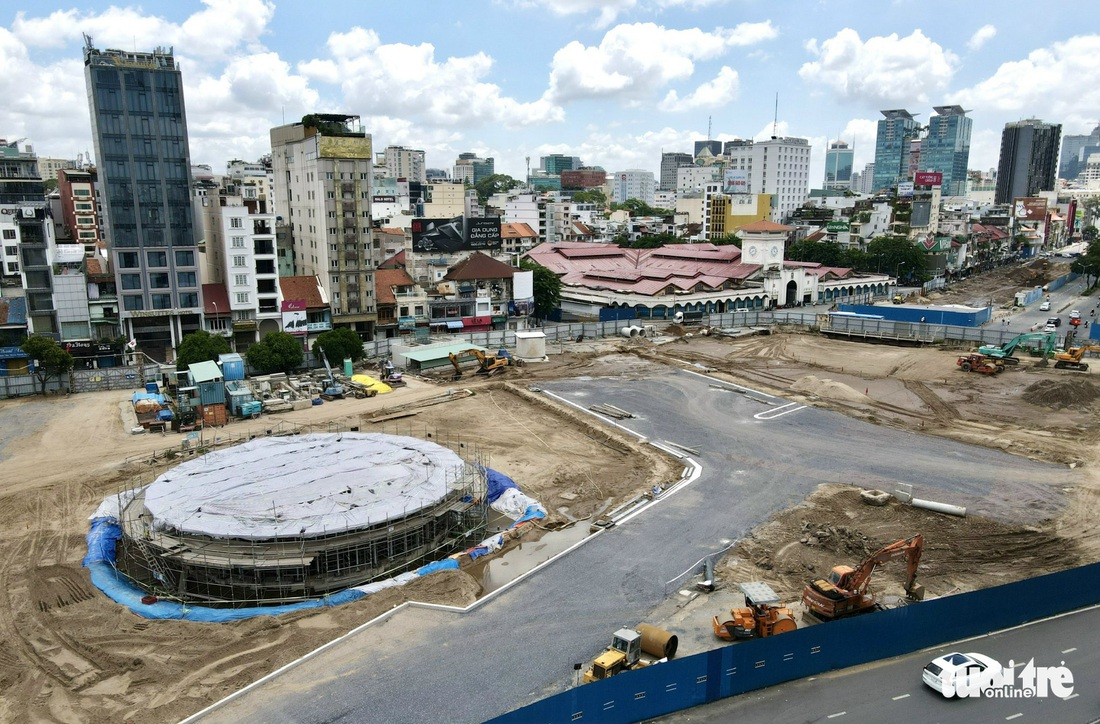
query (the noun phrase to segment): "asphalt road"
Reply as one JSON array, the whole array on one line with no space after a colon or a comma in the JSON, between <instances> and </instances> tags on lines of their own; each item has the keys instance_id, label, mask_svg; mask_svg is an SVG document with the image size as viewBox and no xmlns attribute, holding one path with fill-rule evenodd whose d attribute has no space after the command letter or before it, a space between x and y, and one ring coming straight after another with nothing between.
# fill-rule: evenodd
<instances>
[{"instance_id":1,"label":"asphalt road","mask_svg":"<svg viewBox=\"0 0 1100 724\"><path fill-rule=\"evenodd\" d=\"M800 501L820 483L839 481L881 487L885 481L909 482L924 497L968 506L972 511L997 516L1049 517L1062 503L1059 489L1072 483L1073 471L989 450L862 423L831 412L741 392L698 375L653 365L648 379L609 378L564 380L543 387L583 407L605 401L639 415L622 423L655 440L669 440L699 449L703 473L698 479L622 525L605 532L468 614L409 609L336 645L203 717L202 722L470 722L479 722L569 687L573 663L587 661L600 652L615 629L643 621L666 595L666 584L706 555L720 549L778 511Z\"/></svg>"},{"instance_id":2,"label":"asphalt road","mask_svg":"<svg viewBox=\"0 0 1100 724\"><path fill-rule=\"evenodd\" d=\"M698 724L736 722L740 724L794 724L816 722L832 724L923 724L930 722L946 724L1087 724L1100 718L1100 625L1100 608L1091 608L1021 627L901 657L786 683L650 720L652 724ZM948 699L921 683L921 670L928 661L950 651L981 652L1004 664L1014 660L1018 673L1029 660L1036 666L1066 666L1073 674L1074 689L1071 698Z\"/></svg>"}]
</instances>

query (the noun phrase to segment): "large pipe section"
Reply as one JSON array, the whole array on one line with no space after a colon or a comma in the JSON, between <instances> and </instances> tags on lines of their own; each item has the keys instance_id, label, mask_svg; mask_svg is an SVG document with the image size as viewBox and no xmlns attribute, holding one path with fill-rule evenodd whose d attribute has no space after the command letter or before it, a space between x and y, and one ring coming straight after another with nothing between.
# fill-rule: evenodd
<instances>
[{"instance_id":1,"label":"large pipe section","mask_svg":"<svg viewBox=\"0 0 1100 724\"><path fill-rule=\"evenodd\" d=\"M911 498L911 506L947 514L962 517L966 517L966 507L915 498Z\"/></svg>"}]
</instances>

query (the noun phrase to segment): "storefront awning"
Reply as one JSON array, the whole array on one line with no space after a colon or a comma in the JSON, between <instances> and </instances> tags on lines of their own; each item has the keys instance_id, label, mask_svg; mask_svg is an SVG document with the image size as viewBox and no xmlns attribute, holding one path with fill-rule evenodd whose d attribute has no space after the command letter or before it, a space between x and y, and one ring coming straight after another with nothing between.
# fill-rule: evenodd
<instances>
[{"instance_id":1,"label":"storefront awning","mask_svg":"<svg viewBox=\"0 0 1100 724\"><path fill-rule=\"evenodd\" d=\"M449 330L456 330L463 329L464 325L462 321L458 320L448 320L446 324Z\"/></svg>"}]
</instances>

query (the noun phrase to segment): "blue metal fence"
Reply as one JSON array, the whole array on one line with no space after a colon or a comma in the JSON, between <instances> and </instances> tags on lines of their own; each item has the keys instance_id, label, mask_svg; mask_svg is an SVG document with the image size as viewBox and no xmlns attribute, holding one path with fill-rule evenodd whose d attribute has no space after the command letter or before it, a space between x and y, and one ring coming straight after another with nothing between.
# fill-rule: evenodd
<instances>
[{"instance_id":1,"label":"blue metal fence","mask_svg":"<svg viewBox=\"0 0 1100 724\"><path fill-rule=\"evenodd\" d=\"M629 724L779 683L899 655L959 639L982 634L1100 603L1100 562L992 588L926 601L918 604L801 629L770 638L747 641L627 673L574 688L489 720L488 724L529 724L557 722L595 721L605 724Z\"/></svg>"}]
</instances>

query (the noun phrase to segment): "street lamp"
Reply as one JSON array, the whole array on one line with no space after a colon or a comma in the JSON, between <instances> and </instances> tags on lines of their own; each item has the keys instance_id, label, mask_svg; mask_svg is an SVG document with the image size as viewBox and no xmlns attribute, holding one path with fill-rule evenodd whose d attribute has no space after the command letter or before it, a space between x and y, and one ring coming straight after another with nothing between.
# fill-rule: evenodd
<instances>
[{"instance_id":1,"label":"street lamp","mask_svg":"<svg viewBox=\"0 0 1100 724\"><path fill-rule=\"evenodd\" d=\"M210 300L214 308L215 312L213 323L212 326L217 331L216 324L216 320L219 314L217 306L216 301Z\"/></svg>"}]
</instances>

